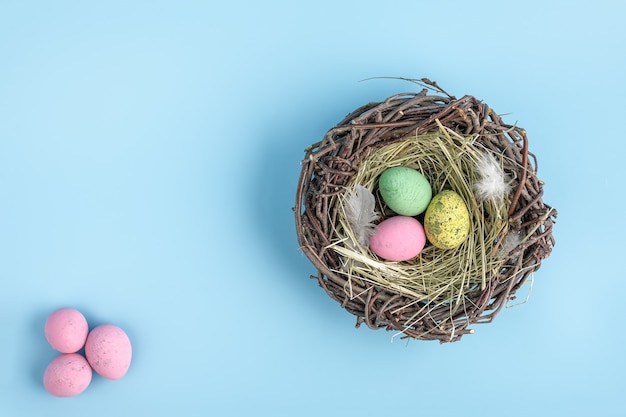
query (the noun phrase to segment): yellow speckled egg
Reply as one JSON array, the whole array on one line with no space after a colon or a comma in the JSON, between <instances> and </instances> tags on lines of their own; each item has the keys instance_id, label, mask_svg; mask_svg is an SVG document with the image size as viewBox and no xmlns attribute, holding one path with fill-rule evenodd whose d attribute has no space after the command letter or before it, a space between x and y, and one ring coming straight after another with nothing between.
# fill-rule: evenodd
<instances>
[{"instance_id":1,"label":"yellow speckled egg","mask_svg":"<svg viewBox=\"0 0 626 417\"><path fill-rule=\"evenodd\" d=\"M469 235L470 227L470 218L468 209L465 203L459 194L451 190L444 190L433 197L427 208L424 219L424 227L427 238L435 247L442 249L454 249L461 245Z\"/></svg>"}]
</instances>

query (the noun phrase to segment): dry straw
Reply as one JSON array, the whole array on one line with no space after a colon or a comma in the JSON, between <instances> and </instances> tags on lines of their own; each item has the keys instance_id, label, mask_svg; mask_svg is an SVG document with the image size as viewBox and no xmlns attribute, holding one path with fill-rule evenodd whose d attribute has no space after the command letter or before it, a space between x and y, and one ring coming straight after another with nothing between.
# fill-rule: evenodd
<instances>
[{"instance_id":1,"label":"dry straw","mask_svg":"<svg viewBox=\"0 0 626 417\"><path fill-rule=\"evenodd\" d=\"M425 87L421 92L395 95L380 103L371 103L356 110L325 135L324 139L307 149L298 188L295 213L297 232L301 248L319 271L314 277L332 298L357 317L357 326L365 322L370 328L394 330L406 337L447 342L459 340L464 334L472 333L471 324L491 321L550 253L554 243L552 227L557 212L542 202L543 184L536 176L536 162L529 151L525 130L506 124L487 106L471 96L456 99L428 80L411 80ZM382 202L377 189L377 181L382 171L393 166L408 166L419 170L427 177L435 193L451 188L463 198L470 212L471 231L467 240L456 250L442 250L428 244L418 257L406 262L389 262L381 260L359 241L346 217L346 199L358 184L372 191L376 197L376 209L384 218L393 215ZM511 192L492 198L485 198L475 189L482 179L480 168L486 156L497 163L507 183L500 188Z\"/></svg>"}]
</instances>

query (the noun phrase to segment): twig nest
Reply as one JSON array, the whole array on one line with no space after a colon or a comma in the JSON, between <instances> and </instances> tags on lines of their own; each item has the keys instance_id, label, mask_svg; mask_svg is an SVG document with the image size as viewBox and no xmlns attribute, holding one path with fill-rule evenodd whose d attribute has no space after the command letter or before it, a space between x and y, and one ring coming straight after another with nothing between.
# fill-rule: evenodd
<instances>
[{"instance_id":1,"label":"twig nest","mask_svg":"<svg viewBox=\"0 0 626 417\"><path fill-rule=\"evenodd\" d=\"M432 81L410 80L424 87L421 92L394 95L383 102L363 105L327 132L323 139L307 148L296 195L295 219L299 244L319 272L314 277L330 296L357 318L357 327L363 323L373 329L385 328L408 338L452 342L473 331L471 324L490 322L548 257L554 245L552 230L557 211L543 202L543 182L538 179L536 159L529 151L526 131L516 126L507 124L488 106L469 95L457 100ZM397 237L417 223L427 238L421 247L415 231L391 244L409 247L401 256L389 255L376 236L382 231ZM393 171L409 173L407 179L384 177ZM393 198L409 201L407 210Z\"/></svg>"}]
</instances>

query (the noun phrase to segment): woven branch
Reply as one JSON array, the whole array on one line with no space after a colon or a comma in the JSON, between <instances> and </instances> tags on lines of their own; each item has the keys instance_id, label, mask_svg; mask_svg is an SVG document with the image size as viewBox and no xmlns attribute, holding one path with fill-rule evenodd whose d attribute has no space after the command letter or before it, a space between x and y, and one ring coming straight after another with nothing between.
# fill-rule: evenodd
<instances>
[{"instance_id":1,"label":"woven branch","mask_svg":"<svg viewBox=\"0 0 626 417\"><path fill-rule=\"evenodd\" d=\"M550 254L554 244L552 230L557 214L556 210L542 202L543 182L538 179L536 157L529 152L526 132L517 126L506 124L489 106L468 95L456 100L433 82L421 80L424 89L418 93L404 93L395 95L382 102L364 105L350 114L336 126L328 131L321 141L306 148L296 196L295 219L300 247L319 272L314 277L331 297L357 318L357 327L364 323L373 330L383 328L401 333L403 337L444 342L458 341L464 334L472 333L471 324L491 322L506 304L515 297L515 293ZM495 273L489 273L483 285L469 288L454 302L436 302L409 294L401 289L378 285L367 278L340 273L347 260L331 246L337 242L337 226L341 199L360 168L361 162L376 150L421 134L438 131L443 127L459 135L475 135L476 143L486 150L502 156L504 170L514 183L509 203L507 224L498 238L500 243L511 230L525 237L522 243L509 253Z\"/></svg>"}]
</instances>

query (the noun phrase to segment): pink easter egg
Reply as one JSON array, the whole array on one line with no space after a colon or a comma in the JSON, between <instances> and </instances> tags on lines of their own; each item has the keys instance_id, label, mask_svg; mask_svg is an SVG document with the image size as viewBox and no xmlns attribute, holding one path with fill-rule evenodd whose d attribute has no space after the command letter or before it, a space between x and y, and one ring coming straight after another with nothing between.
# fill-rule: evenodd
<instances>
[{"instance_id":1,"label":"pink easter egg","mask_svg":"<svg viewBox=\"0 0 626 417\"><path fill-rule=\"evenodd\" d=\"M105 378L114 380L122 378L129 369L132 357L132 347L129 339L125 332L120 328L111 324L106 324L95 327L89 334L85 346L85 356L95 372Z\"/></svg>"},{"instance_id":2,"label":"pink easter egg","mask_svg":"<svg viewBox=\"0 0 626 417\"><path fill-rule=\"evenodd\" d=\"M44 329L45 336L51 346L60 352L65 353L73 353L78 351L84 346L88 332L88 323L82 313L75 309L71 308L60 308L49 315L46 321Z\"/></svg>"},{"instance_id":3,"label":"pink easter egg","mask_svg":"<svg viewBox=\"0 0 626 417\"><path fill-rule=\"evenodd\" d=\"M43 381L44 387L50 394L59 397L69 397L77 395L83 392L89 385L92 379L92 369L85 358L81 355L76 353L66 353L58 356L50 362L44 373Z\"/></svg>"},{"instance_id":4,"label":"pink easter egg","mask_svg":"<svg viewBox=\"0 0 626 417\"><path fill-rule=\"evenodd\" d=\"M419 254L425 246L426 238L424 229L420 222L413 217L403 216L394 216L383 221L377 226L373 235L370 240L370 247L374 253L385 260L398 262L410 260Z\"/></svg>"}]
</instances>

